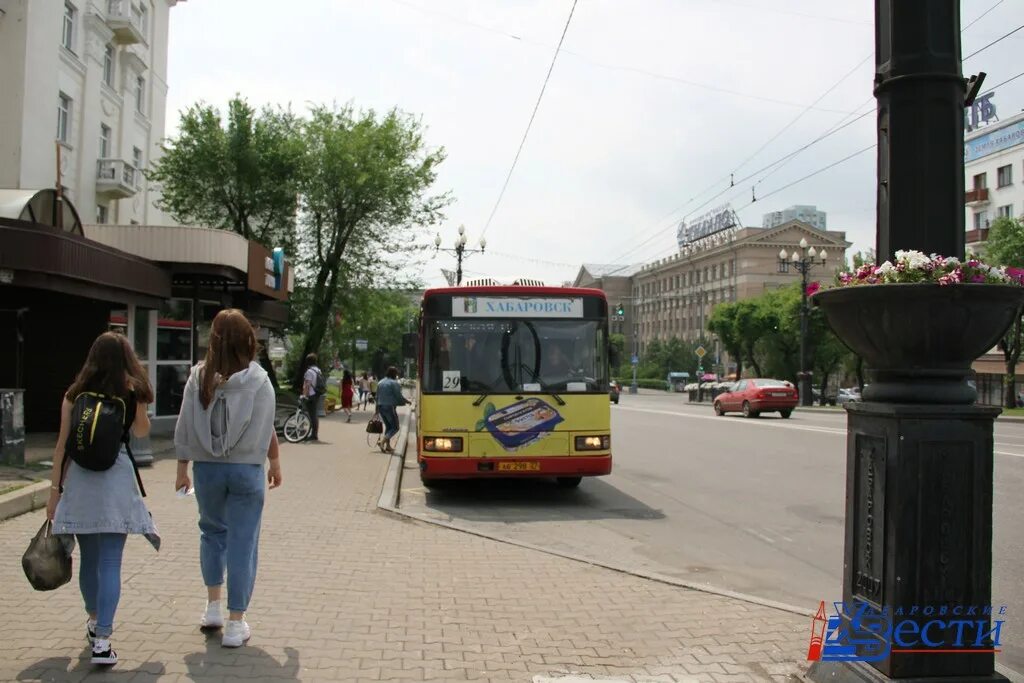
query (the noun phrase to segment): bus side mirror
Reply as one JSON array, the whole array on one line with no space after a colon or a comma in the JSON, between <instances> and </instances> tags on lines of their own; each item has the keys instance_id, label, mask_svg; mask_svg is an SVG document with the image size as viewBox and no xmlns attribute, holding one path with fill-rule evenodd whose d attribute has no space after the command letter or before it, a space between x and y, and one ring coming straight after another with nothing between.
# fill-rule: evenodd
<instances>
[{"instance_id":1,"label":"bus side mirror","mask_svg":"<svg viewBox=\"0 0 1024 683\"><path fill-rule=\"evenodd\" d=\"M417 357L418 339L419 335L415 332L403 334L402 344L403 358L411 360L415 360Z\"/></svg>"}]
</instances>

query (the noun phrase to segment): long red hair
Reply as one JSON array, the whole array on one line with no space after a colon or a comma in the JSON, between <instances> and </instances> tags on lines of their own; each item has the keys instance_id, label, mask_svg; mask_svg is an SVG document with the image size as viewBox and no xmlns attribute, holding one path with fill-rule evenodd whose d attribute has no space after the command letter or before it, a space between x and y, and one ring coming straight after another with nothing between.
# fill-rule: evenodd
<instances>
[{"instance_id":1,"label":"long red hair","mask_svg":"<svg viewBox=\"0 0 1024 683\"><path fill-rule=\"evenodd\" d=\"M257 356L257 341L255 331L243 312L237 309L224 309L217 314L212 323L206 358L200 378L200 399L204 408L208 408L213 399L214 392L218 384L226 380L233 374L246 369Z\"/></svg>"}]
</instances>

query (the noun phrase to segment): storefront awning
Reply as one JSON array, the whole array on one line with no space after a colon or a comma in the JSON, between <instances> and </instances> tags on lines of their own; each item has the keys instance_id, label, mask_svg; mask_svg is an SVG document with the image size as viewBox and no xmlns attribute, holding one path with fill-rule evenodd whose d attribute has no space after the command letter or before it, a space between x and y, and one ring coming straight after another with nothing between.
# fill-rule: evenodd
<instances>
[{"instance_id":1,"label":"storefront awning","mask_svg":"<svg viewBox=\"0 0 1024 683\"><path fill-rule=\"evenodd\" d=\"M5 218L58 228L70 233L79 235L83 234L82 224L75 208L69 200L63 198L58 201L57 193L54 189L31 190L9 189L0 189L0 218Z\"/></svg>"}]
</instances>

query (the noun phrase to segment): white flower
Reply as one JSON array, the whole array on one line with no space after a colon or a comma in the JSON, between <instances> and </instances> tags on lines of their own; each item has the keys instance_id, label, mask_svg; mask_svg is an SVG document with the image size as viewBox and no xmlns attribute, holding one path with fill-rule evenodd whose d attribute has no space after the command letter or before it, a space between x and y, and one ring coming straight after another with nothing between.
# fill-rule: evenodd
<instances>
[{"instance_id":1,"label":"white flower","mask_svg":"<svg viewBox=\"0 0 1024 683\"><path fill-rule=\"evenodd\" d=\"M953 267L959 267L962 263L955 257L949 257L944 260L945 265Z\"/></svg>"},{"instance_id":2,"label":"white flower","mask_svg":"<svg viewBox=\"0 0 1024 683\"><path fill-rule=\"evenodd\" d=\"M896 270L895 266L889 261L885 261L884 263L875 270L875 274L884 276L891 273L895 272Z\"/></svg>"}]
</instances>

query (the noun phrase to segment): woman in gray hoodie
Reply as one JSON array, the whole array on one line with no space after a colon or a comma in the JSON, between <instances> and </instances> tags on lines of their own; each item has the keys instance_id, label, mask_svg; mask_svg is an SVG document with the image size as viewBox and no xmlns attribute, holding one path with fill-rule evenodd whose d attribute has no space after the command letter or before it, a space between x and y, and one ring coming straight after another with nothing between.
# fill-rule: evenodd
<instances>
[{"instance_id":1,"label":"woman in gray hoodie","mask_svg":"<svg viewBox=\"0 0 1024 683\"><path fill-rule=\"evenodd\" d=\"M236 309L226 309L217 314L212 324L206 359L194 368L185 387L183 402L174 433L178 464L175 488L186 493L191 485L187 465L192 462L199 513L201 570L208 593L207 609L200 621L201 628L224 628L222 646L239 647L250 638L250 629L244 618L254 586L257 568L258 544L265 490L264 477L274 489L282 483L277 437L274 426L275 393L268 376L256 360L257 342L254 330L242 312ZM220 602L226 572L229 619L225 625Z\"/></svg>"}]
</instances>

